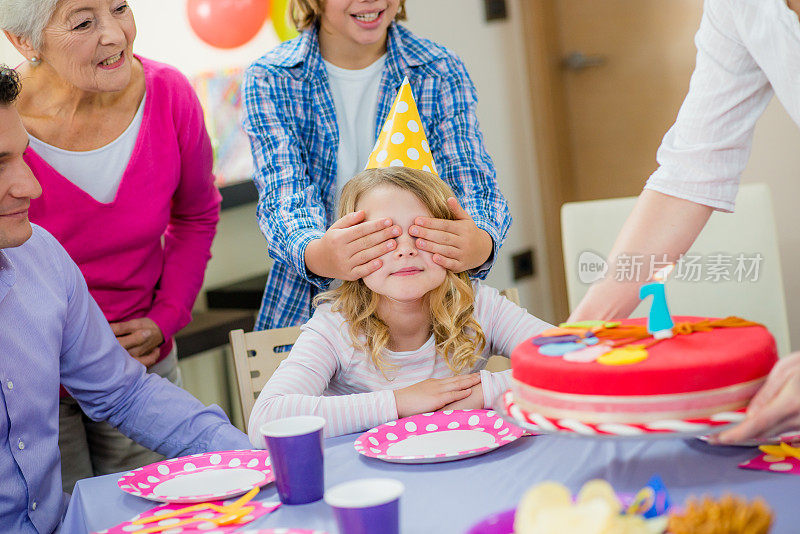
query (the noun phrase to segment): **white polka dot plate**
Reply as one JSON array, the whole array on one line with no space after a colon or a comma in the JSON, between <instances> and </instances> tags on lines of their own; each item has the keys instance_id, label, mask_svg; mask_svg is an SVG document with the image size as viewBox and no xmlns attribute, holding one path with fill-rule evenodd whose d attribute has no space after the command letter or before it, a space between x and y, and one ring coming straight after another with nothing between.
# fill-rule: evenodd
<instances>
[{"instance_id":1,"label":"white polka dot plate","mask_svg":"<svg viewBox=\"0 0 800 534\"><path fill-rule=\"evenodd\" d=\"M530 432L556 434L571 436L587 436L599 438L636 438L640 439L653 438L694 437L701 435L719 432L743 420L745 416L745 409L727 412L721 412L704 419L666 420L648 422L639 424L605 423L592 423L566 418L553 418L523 410L514 400L513 392L509 389L495 401L495 408L503 419Z\"/></svg>"},{"instance_id":2,"label":"white polka dot plate","mask_svg":"<svg viewBox=\"0 0 800 534\"><path fill-rule=\"evenodd\" d=\"M245 493L255 486L263 486L274 480L268 450L241 450L213 452L182 457L151 464L124 474L118 481L118 486L127 493L153 501L172 503L194 503L227 498Z\"/></svg>"},{"instance_id":3,"label":"white polka dot plate","mask_svg":"<svg viewBox=\"0 0 800 534\"><path fill-rule=\"evenodd\" d=\"M446 410L446 411L421 414L386 423L364 433L356 439L354 446L357 452L365 456L395 463L433 463L451 461L483 454L515 440L525 434L524 430L505 421L493 411L481 410Z\"/></svg>"}]
</instances>

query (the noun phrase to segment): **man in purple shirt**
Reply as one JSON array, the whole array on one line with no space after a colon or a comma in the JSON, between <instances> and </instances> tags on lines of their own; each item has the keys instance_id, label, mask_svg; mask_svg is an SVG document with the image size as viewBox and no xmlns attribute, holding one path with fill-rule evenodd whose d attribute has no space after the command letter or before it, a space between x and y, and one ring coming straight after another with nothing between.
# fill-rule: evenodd
<instances>
[{"instance_id":1,"label":"man in purple shirt","mask_svg":"<svg viewBox=\"0 0 800 534\"><path fill-rule=\"evenodd\" d=\"M145 373L145 368L126 354L89 292L80 271L57 241L42 228L29 224L28 213L29 202L41 194L41 188L22 158L29 138L12 103L20 90L16 71L0 66L0 532L51 534L63 518L67 500L61 489L58 425L59 384L63 384L88 416L95 420L105 420L142 445L170 457L215 450L251 448L246 436L231 426L223 412L216 406L206 407L184 391L159 376Z\"/></svg>"}]
</instances>

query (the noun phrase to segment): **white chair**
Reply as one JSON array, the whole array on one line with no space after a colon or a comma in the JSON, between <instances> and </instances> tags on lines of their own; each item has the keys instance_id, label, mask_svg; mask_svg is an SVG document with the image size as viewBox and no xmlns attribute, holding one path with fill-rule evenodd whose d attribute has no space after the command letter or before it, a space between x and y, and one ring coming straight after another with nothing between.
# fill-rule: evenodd
<instances>
[{"instance_id":1,"label":"white chair","mask_svg":"<svg viewBox=\"0 0 800 534\"><path fill-rule=\"evenodd\" d=\"M780 355L790 353L790 341L776 230L769 187L764 184L745 184L740 187L734 214L715 212L686 256L701 256L701 281L679 280L675 270L667 283L667 296L671 314L720 317L735 315L765 324L775 338ZM563 246L570 311L578 305L591 284L580 281L587 278L592 252L606 259L621 228L633 208L636 198L625 198L567 203L561 209ZM708 270L709 263L718 265L719 271L734 275L739 253L744 255L746 268L758 263L758 277L754 280L754 273L743 271L727 280L714 281L717 275ZM649 300L636 308L631 317L645 316L650 308ZM646 279L649 273L642 273L642 279ZM612 271L605 276L617 276Z\"/></svg>"}]
</instances>

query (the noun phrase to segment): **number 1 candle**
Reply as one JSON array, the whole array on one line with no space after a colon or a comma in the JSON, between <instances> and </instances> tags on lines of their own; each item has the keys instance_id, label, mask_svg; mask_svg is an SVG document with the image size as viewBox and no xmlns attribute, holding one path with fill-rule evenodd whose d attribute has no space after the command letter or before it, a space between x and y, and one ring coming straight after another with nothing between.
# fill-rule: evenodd
<instances>
[{"instance_id":1,"label":"number 1 candle","mask_svg":"<svg viewBox=\"0 0 800 534\"><path fill-rule=\"evenodd\" d=\"M665 281L673 269L675 264L670 264L657 271L653 276L653 282L643 285L640 289L640 299L644 300L648 295L653 297L647 323L647 331L657 339L663 339L673 337L672 329L674 325L669 312L665 292Z\"/></svg>"}]
</instances>

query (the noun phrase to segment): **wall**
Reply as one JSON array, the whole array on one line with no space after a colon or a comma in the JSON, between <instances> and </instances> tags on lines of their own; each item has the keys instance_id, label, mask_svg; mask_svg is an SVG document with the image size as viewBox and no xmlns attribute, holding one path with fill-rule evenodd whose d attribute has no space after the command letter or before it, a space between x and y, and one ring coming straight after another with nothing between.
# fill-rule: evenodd
<instances>
[{"instance_id":1,"label":"wall","mask_svg":"<svg viewBox=\"0 0 800 534\"><path fill-rule=\"evenodd\" d=\"M797 204L800 194L800 131L780 104L777 99L773 99L756 127L753 148L750 160L742 178L742 182L762 182L771 186L777 226L791 342L793 350L800 350L800 234L797 230L800 226L800 211Z\"/></svg>"}]
</instances>

